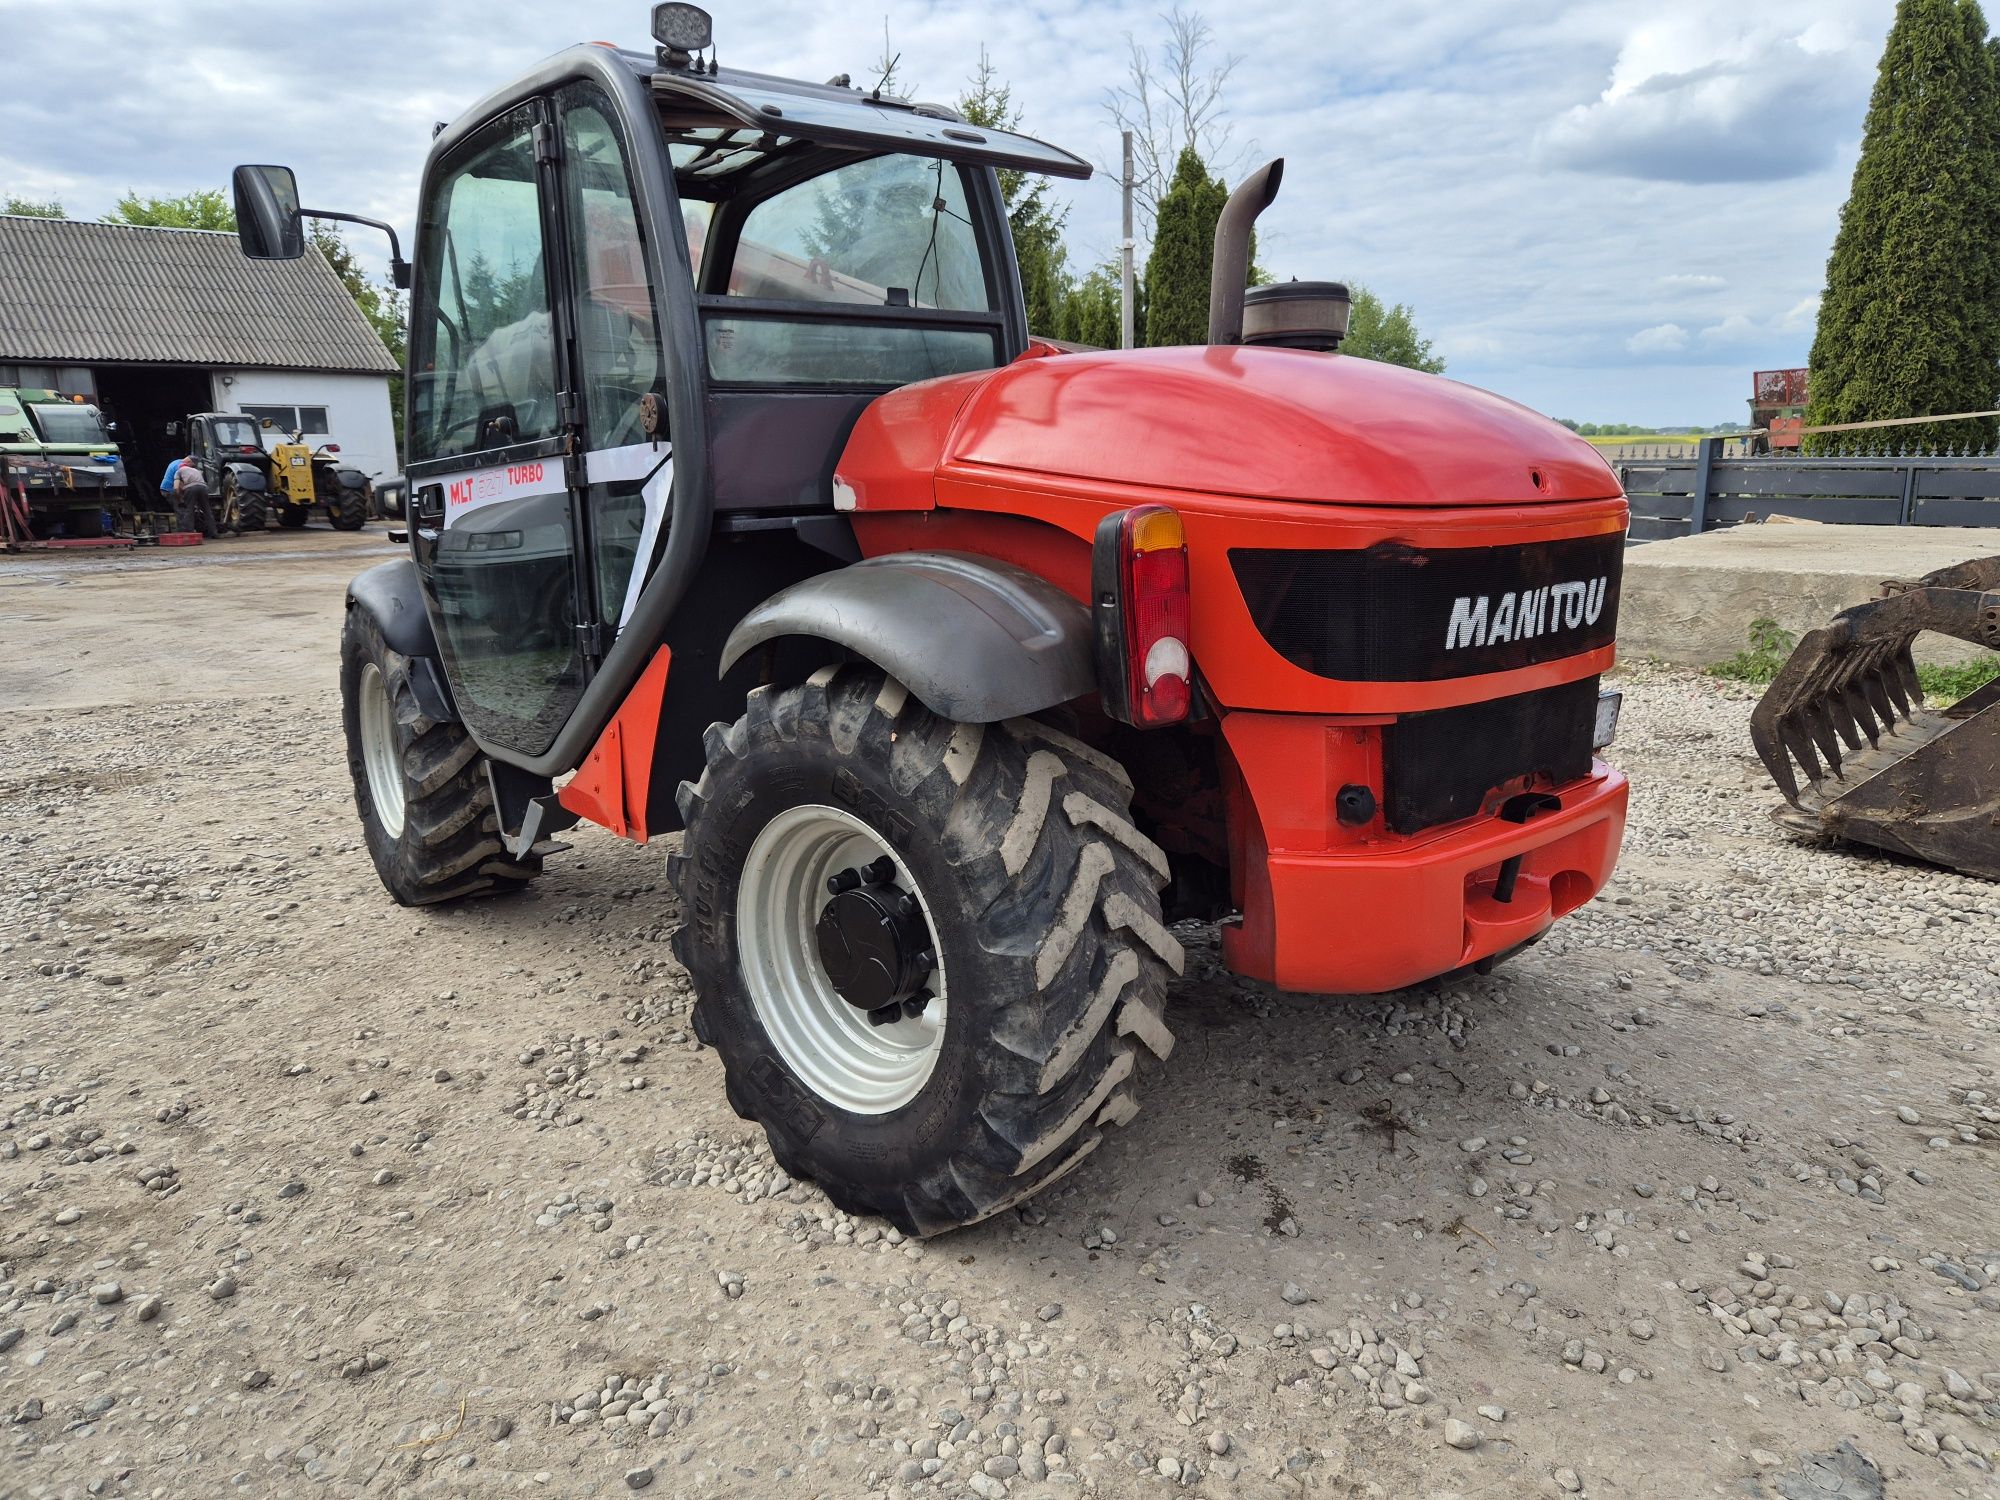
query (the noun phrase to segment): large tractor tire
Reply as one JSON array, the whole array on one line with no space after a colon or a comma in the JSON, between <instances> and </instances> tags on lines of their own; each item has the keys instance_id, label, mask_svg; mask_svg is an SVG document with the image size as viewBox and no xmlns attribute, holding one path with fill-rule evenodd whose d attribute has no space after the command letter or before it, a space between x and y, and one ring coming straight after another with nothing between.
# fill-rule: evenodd
<instances>
[{"instance_id":1,"label":"large tractor tire","mask_svg":"<svg viewBox=\"0 0 2000 1500\"><path fill-rule=\"evenodd\" d=\"M880 1214L906 1233L928 1235L978 1221L1026 1198L1069 1172L1135 1111L1134 1075L1142 1049L1164 1059L1173 1042L1162 1016L1167 978L1184 956L1160 917L1166 858L1130 821L1130 780L1114 761L1035 720L969 726L938 718L879 671L828 667L800 687L754 691L742 720L708 729L703 777L679 788L683 849L668 862L683 910L673 949L694 982L696 1035L720 1054L732 1108L765 1128L777 1161L791 1174L816 1180L844 1210Z\"/></svg>"},{"instance_id":2,"label":"large tractor tire","mask_svg":"<svg viewBox=\"0 0 2000 1500\"><path fill-rule=\"evenodd\" d=\"M263 495L243 490L234 478L230 477L224 480L223 497L223 510L225 515L233 516L235 529L238 534L259 533L265 529L265 511Z\"/></svg>"},{"instance_id":3,"label":"large tractor tire","mask_svg":"<svg viewBox=\"0 0 2000 1500\"><path fill-rule=\"evenodd\" d=\"M326 508L330 524L337 530L352 531L361 529L368 520L366 494L347 491L330 500Z\"/></svg>"},{"instance_id":4,"label":"large tractor tire","mask_svg":"<svg viewBox=\"0 0 2000 1500\"><path fill-rule=\"evenodd\" d=\"M279 500L276 507L277 517L282 528L289 530L302 528L307 525L310 514L310 507Z\"/></svg>"},{"instance_id":5,"label":"large tractor tire","mask_svg":"<svg viewBox=\"0 0 2000 1500\"><path fill-rule=\"evenodd\" d=\"M431 719L423 710L410 681L411 659L389 648L373 619L362 610L349 609L341 638L341 681L344 727L357 807L369 851L381 881L401 905L416 906L517 889L541 871L540 857L513 858L502 843L483 757L461 723Z\"/></svg>"}]
</instances>

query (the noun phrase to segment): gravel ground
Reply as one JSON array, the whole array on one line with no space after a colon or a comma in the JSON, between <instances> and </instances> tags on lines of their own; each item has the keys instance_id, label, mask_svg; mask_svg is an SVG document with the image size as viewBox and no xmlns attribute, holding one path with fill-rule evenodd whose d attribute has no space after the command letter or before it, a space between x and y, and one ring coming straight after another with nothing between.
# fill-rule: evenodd
<instances>
[{"instance_id":1,"label":"gravel ground","mask_svg":"<svg viewBox=\"0 0 2000 1500\"><path fill-rule=\"evenodd\" d=\"M538 1495L997 1496L1989 1496L2000 1457L2000 934L1994 887L1901 863L1791 845L1769 824L1742 693L1658 668L1629 673L1620 759L1636 787L1625 862L1608 893L1506 969L1450 988L1349 1000L1284 995L1228 976L1198 928L1171 1012L1181 1045L1145 1088L1143 1113L1051 1194L1003 1220L919 1245L787 1178L723 1102L717 1063L690 1035L662 854L585 829L524 898L419 914L389 903L361 847L339 744L332 652L341 580L382 544L346 539L239 567L0 564L0 616L13 646L0 700L0 1496Z\"/></svg>"}]
</instances>

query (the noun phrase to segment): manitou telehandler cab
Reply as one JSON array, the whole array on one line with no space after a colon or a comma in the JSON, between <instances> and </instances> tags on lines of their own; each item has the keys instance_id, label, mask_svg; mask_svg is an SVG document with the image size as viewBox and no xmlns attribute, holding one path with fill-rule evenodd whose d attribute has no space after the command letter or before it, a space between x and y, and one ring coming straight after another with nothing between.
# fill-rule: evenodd
<instances>
[{"instance_id":1,"label":"manitou telehandler cab","mask_svg":"<svg viewBox=\"0 0 2000 1500\"><path fill-rule=\"evenodd\" d=\"M719 1053L732 1106L765 1128L781 1165L908 1232L931 1233L984 1218L1067 1173L1132 1113L1139 1054L1168 1055L1164 992L1184 957L1169 923L1213 920L1232 969L1298 992L1372 993L1499 961L1592 897L1614 867L1627 783L1596 758L1616 714L1598 679L1611 665L1627 504L1590 445L1517 405L1446 380L1338 354L1346 293L1315 282L1243 292L1250 224L1279 186L1274 162L1236 192L1218 230L1211 345L1078 354L1030 339L997 172L1088 176L1080 157L877 92L718 68L703 12L673 3L654 9L655 53L591 44L556 54L438 131L421 181L408 378L409 553L351 584L340 656L349 761L369 851L390 893L411 905L519 888L579 817L636 840L678 834L670 868L699 1036ZM238 216L252 256L300 253L298 192L284 168L238 169Z\"/></svg>"}]
</instances>

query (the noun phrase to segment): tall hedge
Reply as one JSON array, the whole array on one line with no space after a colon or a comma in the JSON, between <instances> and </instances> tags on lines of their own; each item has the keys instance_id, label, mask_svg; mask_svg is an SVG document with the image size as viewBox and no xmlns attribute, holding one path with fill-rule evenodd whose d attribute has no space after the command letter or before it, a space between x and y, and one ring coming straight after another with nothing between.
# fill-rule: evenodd
<instances>
[{"instance_id":1,"label":"tall hedge","mask_svg":"<svg viewBox=\"0 0 2000 1500\"><path fill-rule=\"evenodd\" d=\"M1811 354L1808 426L1991 409L2000 395L2000 82L1983 12L1975 0L1901 0L1886 44L1866 121L1862 149L1832 251ZM1992 442L1995 424L1991 420L1887 430L1888 441ZM1857 441L1839 434L1808 440L1819 451L1836 451Z\"/></svg>"}]
</instances>

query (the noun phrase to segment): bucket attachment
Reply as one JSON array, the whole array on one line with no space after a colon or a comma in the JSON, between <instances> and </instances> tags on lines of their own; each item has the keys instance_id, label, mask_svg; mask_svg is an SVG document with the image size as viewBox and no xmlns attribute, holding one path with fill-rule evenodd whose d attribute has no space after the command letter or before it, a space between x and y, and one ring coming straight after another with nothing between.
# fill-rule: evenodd
<instances>
[{"instance_id":1,"label":"bucket attachment","mask_svg":"<svg viewBox=\"0 0 2000 1500\"><path fill-rule=\"evenodd\" d=\"M1753 746L1789 804L1773 810L1774 820L1796 832L1866 843L2000 882L2000 678L1945 710L1924 708L1911 648L1915 637L1928 630L2000 651L2000 556L1944 568L1912 582L1885 582L1883 597L1845 610L1802 639L1751 715Z\"/></svg>"}]
</instances>

